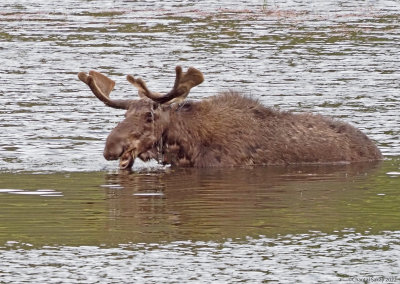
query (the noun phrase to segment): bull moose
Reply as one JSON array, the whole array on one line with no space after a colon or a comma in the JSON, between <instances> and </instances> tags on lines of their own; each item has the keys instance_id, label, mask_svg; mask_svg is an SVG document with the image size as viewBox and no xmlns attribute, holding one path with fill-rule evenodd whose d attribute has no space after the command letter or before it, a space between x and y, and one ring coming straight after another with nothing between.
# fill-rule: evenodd
<instances>
[{"instance_id":1,"label":"bull moose","mask_svg":"<svg viewBox=\"0 0 400 284\"><path fill-rule=\"evenodd\" d=\"M120 169L130 169L137 157L144 161L155 159L160 163L188 167L221 167L251 165L280 165L310 163L332 163L368 161L382 159L382 155L376 145L362 132L349 124L316 114L287 112L264 106L256 100L233 91L226 92L198 101L184 101L191 89L203 82L204 78L200 71L192 67L183 73L181 67L177 65L175 83L171 91L164 95L150 91L142 79L128 75L126 79L138 89L139 99L117 100L111 99L109 95L115 86L115 82L99 72L91 71L87 74L83 72L78 73L79 79L88 85L96 97L108 106L126 110L125 119L114 128L107 138L104 153L105 160L119 160Z\"/></svg>"}]
</instances>

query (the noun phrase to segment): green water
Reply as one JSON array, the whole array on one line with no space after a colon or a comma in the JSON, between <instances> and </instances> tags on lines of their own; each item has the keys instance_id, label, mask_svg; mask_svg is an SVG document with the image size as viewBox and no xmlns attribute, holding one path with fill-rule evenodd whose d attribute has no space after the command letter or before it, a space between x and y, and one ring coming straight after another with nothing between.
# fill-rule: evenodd
<instances>
[{"instance_id":1,"label":"green water","mask_svg":"<svg viewBox=\"0 0 400 284\"><path fill-rule=\"evenodd\" d=\"M116 173L110 174L102 172L85 173L17 174L1 174L0 213L1 227L0 240L4 243L14 241L40 246L45 245L100 245L110 246L132 242L156 242L180 240L222 240L228 238L256 237L260 235L274 237L278 235L306 233L311 230L329 233L350 229L361 232L399 231L400 197L399 159L393 158L378 164L367 164L340 166L321 166L290 168L216 169L208 170L200 169L172 170L136 173Z\"/></svg>"}]
</instances>

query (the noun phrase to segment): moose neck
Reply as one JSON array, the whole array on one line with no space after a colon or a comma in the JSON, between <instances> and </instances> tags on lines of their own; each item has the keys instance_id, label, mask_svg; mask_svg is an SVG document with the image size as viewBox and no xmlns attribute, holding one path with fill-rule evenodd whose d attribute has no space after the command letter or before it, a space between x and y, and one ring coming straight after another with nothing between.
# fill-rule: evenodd
<instances>
[{"instance_id":1,"label":"moose neck","mask_svg":"<svg viewBox=\"0 0 400 284\"><path fill-rule=\"evenodd\" d=\"M196 156L196 146L202 139L202 132L208 131L200 125L201 121L196 114L197 114L197 108L200 107L198 103L189 101L182 105L176 105L178 104L171 105L168 125L163 132L162 138L164 157L164 163L181 166L190 166L193 157Z\"/></svg>"}]
</instances>

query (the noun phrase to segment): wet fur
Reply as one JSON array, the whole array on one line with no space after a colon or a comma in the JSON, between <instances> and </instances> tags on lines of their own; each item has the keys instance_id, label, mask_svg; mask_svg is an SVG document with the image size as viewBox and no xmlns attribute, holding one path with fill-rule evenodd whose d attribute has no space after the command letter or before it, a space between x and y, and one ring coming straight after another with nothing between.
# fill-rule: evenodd
<instances>
[{"instance_id":1,"label":"wet fur","mask_svg":"<svg viewBox=\"0 0 400 284\"><path fill-rule=\"evenodd\" d=\"M203 167L220 167L250 165L277 165L311 163L328 163L365 161L381 159L381 153L373 142L363 133L349 124L319 115L304 113L297 114L274 109L263 106L258 101L234 92L227 92L198 102L188 101L183 105L161 106L156 110L154 134L155 139L153 147L141 156L148 157L163 156L163 163L169 163L176 166ZM164 122L158 123L157 119L163 118Z\"/></svg>"}]
</instances>

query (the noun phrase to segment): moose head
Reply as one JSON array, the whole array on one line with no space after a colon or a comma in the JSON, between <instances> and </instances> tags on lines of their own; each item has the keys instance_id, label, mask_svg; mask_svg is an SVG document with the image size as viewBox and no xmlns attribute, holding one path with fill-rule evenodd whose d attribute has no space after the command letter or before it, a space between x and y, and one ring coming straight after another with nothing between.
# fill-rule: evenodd
<instances>
[{"instance_id":1,"label":"moose head","mask_svg":"<svg viewBox=\"0 0 400 284\"><path fill-rule=\"evenodd\" d=\"M131 167L136 157L146 161L152 158L157 158L157 147L162 147L162 136L169 123L171 107L171 103L181 103L188 95L191 89L204 81L203 74L197 69L190 67L187 72L183 72L181 67L177 66L175 70L176 74L175 82L171 91L163 95L159 93L151 92L147 87L145 82L140 78L135 78L129 74L126 79L138 89L139 99L117 100L110 98L110 94L115 85L114 81L99 72L91 71L87 74L83 72L78 73L79 79L89 86L95 96L109 107L126 110L125 119L114 128L107 138L103 156L108 160L115 160L120 159L120 169L127 169Z\"/></svg>"}]
</instances>

